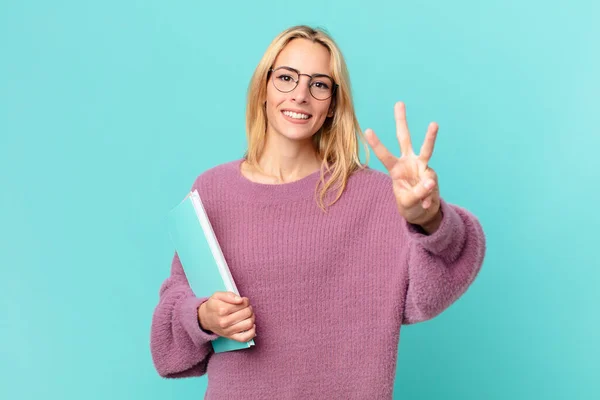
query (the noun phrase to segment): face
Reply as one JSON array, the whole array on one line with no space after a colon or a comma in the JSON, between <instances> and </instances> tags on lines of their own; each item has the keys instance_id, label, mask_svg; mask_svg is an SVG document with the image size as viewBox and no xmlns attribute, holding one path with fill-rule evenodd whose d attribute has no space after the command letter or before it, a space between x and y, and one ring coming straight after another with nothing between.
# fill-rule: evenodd
<instances>
[{"instance_id":1,"label":"face","mask_svg":"<svg viewBox=\"0 0 600 400\"><path fill-rule=\"evenodd\" d=\"M309 87L309 77L305 75L300 75L298 84L292 91L285 93L278 90L274 84L275 74L271 73L267 86L266 112L268 121L267 128L267 135L280 135L294 141L304 141L311 138L321 127L327 117L331 117L333 113L330 109L332 98L324 100L318 100L312 96ZM327 48L320 44L304 39L292 39L279 54L273 65L273 69L283 66L289 67L308 75L319 74L332 75L330 69L330 56ZM320 82L312 82L319 87Z\"/></svg>"}]
</instances>

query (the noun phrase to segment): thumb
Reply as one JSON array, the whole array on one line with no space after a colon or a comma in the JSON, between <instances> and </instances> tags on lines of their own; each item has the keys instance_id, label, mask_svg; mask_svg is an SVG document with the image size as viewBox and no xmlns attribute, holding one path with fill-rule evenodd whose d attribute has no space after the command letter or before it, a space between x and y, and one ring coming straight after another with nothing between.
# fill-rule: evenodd
<instances>
[{"instance_id":1,"label":"thumb","mask_svg":"<svg viewBox=\"0 0 600 400\"><path fill-rule=\"evenodd\" d=\"M412 191L417 201L420 200L424 200L428 196L429 196L434 189L436 182L430 178L426 178L414 186Z\"/></svg>"}]
</instances>

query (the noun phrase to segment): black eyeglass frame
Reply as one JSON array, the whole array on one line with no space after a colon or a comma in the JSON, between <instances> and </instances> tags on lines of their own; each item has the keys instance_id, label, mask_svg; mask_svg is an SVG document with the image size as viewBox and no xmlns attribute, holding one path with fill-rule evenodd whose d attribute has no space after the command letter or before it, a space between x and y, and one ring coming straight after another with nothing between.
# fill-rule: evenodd
<instances>
[{"instance_id":1,"label":"black eyeglass frame","mask_svg":"<svg viewBox=\"0 0 600 400\"><path fill-rule=\"evenodd\" d=\"M336 93L339 86L331 76L324 74L314 74L312 75L301 73L294 68L286 66L280 66L276 68L269 68L267 76L267 81L269 80L272 73L280 69L284 69L295 72L298 76L298 80L295 81L296 85L288 91L282 91L273 83L275 88L279 91L283 93L288 93L296 89L298 85L300 80L300 76L305 76L309 77L309 91L312 97L319 101L324 101L329 99L333 97ZM310 86L314 78L318 78L319 77L327 77L332 81L333 85L332 91L330 96L324 99L320 99L314 96L314 95L310 89Z\"/></svg>"}]
</instances>

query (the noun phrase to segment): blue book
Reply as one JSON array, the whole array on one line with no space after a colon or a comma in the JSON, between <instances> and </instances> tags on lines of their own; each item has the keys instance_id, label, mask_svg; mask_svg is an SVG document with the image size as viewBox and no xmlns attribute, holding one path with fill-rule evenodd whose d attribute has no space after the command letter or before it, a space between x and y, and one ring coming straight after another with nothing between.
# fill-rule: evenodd
<instances>
[{"instance_id":1,"label":"blue book","mask_svg":"<svg viewBox=\"0 0 600 400\"><path fill-rule=\"evenodd\" d=\"M197 297L207 297L218 291L229 291L240 295L236 286L201 200L196 189L188 194L184 200L170 211L168 215L169 233L182 265L186 276L192 290ZM254 345L253 340L243 343L222 336L211 342L215 353L230 351L248 348Z\"/></svg>"}]
</instances>

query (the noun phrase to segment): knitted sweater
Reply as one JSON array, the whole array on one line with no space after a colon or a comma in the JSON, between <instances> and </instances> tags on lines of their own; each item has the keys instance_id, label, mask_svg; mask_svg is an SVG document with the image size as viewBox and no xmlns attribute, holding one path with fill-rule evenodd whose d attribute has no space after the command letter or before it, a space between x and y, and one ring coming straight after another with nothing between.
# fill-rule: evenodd
<instances>
[{"instance_id":1,"label":"knitted sweater","mask_svg":"<svg viewBox=\"0 0 600 400\"><path fill-rule=\"evenodd\" d=\"M175 252L170 275L161 286L151 325L151 351L155 367L161 376L171 378L209 375L205 399L392 399L401 325L428 320L443 311L462 295L475 278L482 264L485 251L485 238L479 221L466 210L441 200L442 220L439 230L428 236L402 218L397 209L390 177L385 173L367 168L352 175L341 198L324 213L315 200L315 188L320 176L319 171L294 182L274 185L251 182L240 173L241 159L212 168L198 176L193 186L200 194L240 294L249 298L256 317L255 346L247 349L215 354L209 341L218 337L199 328L197 309L212 293L193 295Z\"/></svg>"}]
</instances>

